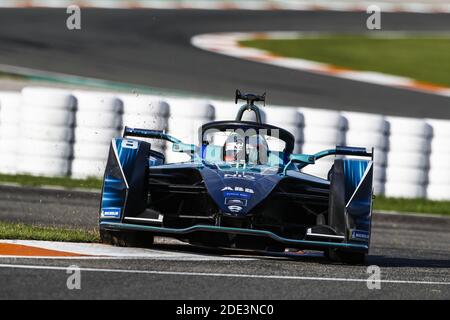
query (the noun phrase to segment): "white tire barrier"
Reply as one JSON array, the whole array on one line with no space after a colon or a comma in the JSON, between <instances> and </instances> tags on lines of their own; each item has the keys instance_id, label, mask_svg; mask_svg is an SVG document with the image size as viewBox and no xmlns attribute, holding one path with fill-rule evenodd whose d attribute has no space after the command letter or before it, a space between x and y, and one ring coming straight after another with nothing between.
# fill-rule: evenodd
<instances>
[{"instance_id":1,"label":"white tire barrier","mask_svg":"<svg viewBox=\"0 0 450 320\"><path fill-rule=\"evenodd\" d=\"M334 144L324 144L308 143L304 143L301 148L301 152L305 154L314 154L324 150L331 149L333 149L337 146ZM329 159L331 159L330 156Z\"/></svg>"},{"instance_id":2,"label":"white tire barrier","mask_svg":"<svg viewBox=\"0 0 450 320\"><path fill-rule=\"evenodd\" d=\"M168 120L166 117L162 117L158 115L148 115L126 114L126 112L123 116L123 126L135 128L139 128L157 130L167 130L168 126Z\"/></svg>"},{"instance_id":3,"label":"white tire barrier","mask_svg":"<svg viewBox=\"0 0 450 320\"><path fill-rule=\"evenodd\" d=\"M20 173L33 175L36 176L46 176L51 177L64 176L69 174L70 164L70 160L58 157L54 158L46 156L48 155L42 156L42 155L31 157L31 155L22 155L18 157L18 170ZM32 159L32 161L29 160Z\"/></svg>"},{"instance_id":4,"label":"white tire barrier","mask_svg":"<svg viewBox=\"0 0 450 320\"><path fill-rule=\"evenodd\" d=\"M427 188L427 198L435 200L450 200L450 120L426 119L427 123L433 128L433 137L431 143L430 165L429 178L429 184Z\"/></svg>"},{"instance_id":5,"label":"white tire barrier","mask_svg":"<svg viewBox=\"0 0 450 320\"><path fill-rule=\"evenodd\" d=\"M142 95L121 95L120 98L123 103L123 113L125 114L141 116L152 115L156 115L162 117L169 117L170 111L169 104L161 98L156 96Z\"/></svg>"},{"instance_id":6,"label":"white tire barrier","mask_svg":"<svg viewBox=\"0 0 450 320\"><path fill-rule=\"evenodd\" d=\"M324 179L327 179L328 173L332 167L333 163L332 161L322 161L326 159L317 161L314 165L309 165L302 169L301 171L304 173L320 177Z\"/></svg>"},{"instance_id":7,"label":"white tire barrier","mask_svg":"<svg viewBox=\"0 0 450 320\"><path fill-rule=\"evenodd\" d=\"M400 183L396 183L386 182L384 187L385 191L385 195L388 197L401 198L424 198L426 195L426 188L424 185L416 184Z\"/></svg>"},{"instance_id":8,"label":"white tire barrier","mask_svg":"<svg viewBox=\"0 0 450 320\"><path fill-rule=\"evenodd\" d=\"M388 143L388 138L385 134L378 132L368 132L360 131L354 130L356 131L347 131L345 139L346 145L351 146L365 147L370 148L374 147L375 149L386 150Z\"/></svg>"},{"instance_id":9,"label":"white tire barrier","mask_svg":"<svg viewBox=\"0 0 450 320\"><path fill-rule=\"evenodd\" d=\"M320 109L302 108L298 108L298 111L303 115L304 127L323 127L331 129L332 128L342 130L345 126L345 119L339 112Z\"/></svg>"},{"instance_id":10,"label":"white tire barrier","mask_svg":"<svg viewBox=\"0 0 450 320\"><path fill-rule=\"evenodd\" d=\"M72 177L83 178L91 176L102 177L111 139L120 135L123 126L160 130L165 130L186 143L198 143L198 129L200 125L213 120L234 120L240 106L228 101L208 101L191 98L165 98L149 95L117 95L108 93L79 91L71 92L66 90L37 87L26 87L20 93L0 91L0 149L2 153L0 160L0 172L14 174L24 173L36 175L59 176L72 172ZM291 132L296 138L295 151L311 154L340 145L363 147L374 147L374 193L388 196L412 198L426 196L431 199L450 199L450 121L437 119L417 119L394 117L353 112L342 112L305 108L275 106L261 108L263 121ZM168 162L190 161L188 155L171 152L171 144L166 147L163 141L149 139L152 149L165 152ZM315 165L305 167L303 171L326 178L334 157L318 160ZM256 121L253 113L245 112L243 120Z\"/></svg>"},{"instance_id":11,"label":"white tire barrier","mask_svg":"<svg viewBox=\"0 0 450 320\"><path fill-rule=\"evenodd\" d=\"M385 193L385 181L383 180L373 180L373 193L376 195L384 195Z\"/></svg>"},{"instance_id":12,"label":"white tire barrier","mask_svg":"<svg viewBox=\"0 0 450 320\"><path fill-rule=\"evenodd\" d=\"M75 97L70 93L72 92L66 90L42 87L25 87L22 91L22 105L33 106L38 108L49 109L72 110L76 107L76 101Z\"/></svg>"},{"instance_id":13,"label":"white tire barrier","mask_svg":"<svg viewBox=\"0 0 450 320\"><path fill-rule=\"evenodd\" d=\"M169 98L167 101L170 107L170 117L173 118L178 119L182 118L187 119L214 119L214 107L208 102L203 100L193 99Z\"/></svg>"},{"instance_id":14,"label":"white tire barrier","mask_svg":"<svg viewBox=\"0 0 450 320\"><path fill-rule=\"evenodd\" d=\"M210 103L203 100L193 99L187 99L171 98L167 100L170 107L170 116L168 120L168 133L178 139L186 143L190 143L197 144L199 141L199 127L203 124L211 121L214 119L215 113L214 107ZM168 144L165 152L166 162L170 163L187 161L190 159L185 154L175 153L171 150L172 145Z\"/></svg>"},{"instance_id":15,"label":"white tire barrier","mask_svg":"<svg viewBox=\"0 0 450 320\"><path fill-rule=\"evenodd\" d=\"M85 142L86 143L78 143L74 144L73 150L74 160L80 159L85 160L99 160L103 161L107 159L110 147L110 143L103 143L101 144Z\"/></svg>"},{"instance_id":16,"label":"white tire barrier","mask_svg":"<svg viewBox=\"0 0 450 320\"><path fill-rule=\"evenodd\" d=\"M428 177L427 171L417 168L412 168L392 167L388 166L386 169L386 181L389 182L400 183L419 184L424 185L427 183Z\"/></svg>"},{"instance_id":17,"label":"white tire barrier","mask_svg":"<svg viewBox=\"0 0 450 320\"><path fill-rule=\"evenodd\" d=\"M395 153L388 153L387 157L387 161L388 165L392 167L392 166L400 168L409 168L428 169L430 164L429 162L429 158L428 154L424 153L412 153L406 152L402 153L399 152Z\"/></svg>"},{"instance_id":18,"label":"white tire barrier","mask_svg":"<svg viewBox=\"0 0 450 320\"><path fill-rule=\"evenodd\" d=\"M433 138L431 142L430 166L429 177L429 184L427 187L427 198L435 200L450 200L450 121L448 120L426 119L427 123L433 128Z\"/></svg>"},{"instance_id":19,"label":"white tire barrier","mask_svg":"<svg viewBox=\"0 0 450 320\"><path fill-rule=\"evenodd\" d=\"M268 107L264 108L266 123L285 129L293 135L295 139L296 143L300 143L304 140L302 126L303 128L303 116L296 108L279 106L275 106L273 107Z\"/></svg>"},{"instance_id":20,"label":"white tire barrier","mask_svg":"<svg viewBox=\"0 0 450 320\"><path fill-rule=\"evenodd\" d=\"M450 200L450 184L430 184L427 188L427 198L433 200Z\"/></svg>"},{"instance_id":21,"label":"white tire barrier","mask_svg":"<svg viewBox=\"0 0 450 320\"><path fill-rule=\"evenodd\" d=\"M420 152L425 153L429 153L431 149L431 143L430 139L426 137L401 135L392 136L392 134L389 138L389 152L414 152L418 153Z\"/></svg>"},{"instance_id":22,"label":"white tire barrier","mask_svg":"<svg viewBox=\"0 0 450 320\"><path fill-rule=\"evenodd\" d=\"M215 116L215 121L235 120L237 113L239 109L239 106L231 102L212 100L211 103L214 107L215 111L214 110Z\"/></svg>"},{"instance_id":23,"label":"white tire barrier","mask_svg":"<svg viewBox=\"0 0 450 320\"><path fill-rule=\"evenodd\" d=\"M198 119L194 120L190 119L182 120L184 119L180 119L168 118L168 130L169 134L180 140L185 143L199 143L199 127L203 124L211 121L207 119L202 120Z\"/></svg>"},{"instance_id":24,"label":"white tire barrier","mask_svg":"<svg viewBox=\"0 0 450 320\"><path fill-rule=\"evenodd\" d=\"M16 153L6 152L2 149L2 154L0 158L0 173L7 174L16 174L17 172L17 157Z\"/></svg>"},{"instance_id":25,"label":"white tire barrier","mask_svg":"<svg viewBox=\"0 0 450 320\"><path fill-rule=\"evenodd\" d=\"M76 111L76 126L79 127L104 128L110 128L117 129L122 126L122 118L119 114L113 113L104 113L97 111Z\"/></svg>"},{"instance_id":26,"label":"white tire barrier","mask_svg":"<svg viewBox=\"0 0 450 320\"><path fill-rule=\"evenodd\" d=\"M388 161L387 158L387 152L380 150L375 149L374 152L374 160L373 160L375 165L386 167Z\"/></svg>"},{"instance_id":27,"label":"white tire barrier","mask_svg":"<svg viewBox=\"0 0 450 320\"><path fill-rule=\"evenodd\" d=\"M21 109L21 122L26 125L30 124L34 124L52 126L64 126L71 127L74 123L74 114L72 111L56 109L50 109L38 107L27 105L23 105Z\"/></svg>"},{"instance_id":28,"label":"white tire barrier","mask_svg":"<svg viewBox=\"0 0 450 320\"><path fill-rule=\"evenodd\" d=\"M431 143L430 148L432 153L437 155L441 154L450 154L450 137L434 137L431 141Z\"/></svg>"},{"instance_id":29,"label":"white tire barrier","mask_svg":"<svg viewBox=\"0 0 450 320\"><path fill-rule=\"evenodd\" d=\"M321 127L308 127L303 127L303 137L304 143L322 144L327 145L343 145L345 140L344 132L340 130Z\"/></svg>"},{"instance_id":30,"label":"white tire barrier","mask_svg":"<svg viewBox=\"0 0 450 320\"><path fill-rule=\"evenodd\" d=\"M116 137L120 135L120 130L116 129L108 128L103 128L81 127L76 127L75 130L76 144L87 142L85 143L94 143L104 145L109 145L112 139L112 138Z\"/></svg>"},{"instance_id":31,"label":"white tire barrier","mask_svg":"<svg viewBox=\"0 0 450 320\"><path fill-rule=\"evenodd\" d=\"M385 118L389 123L389 131L391 136L402 135L410 136L431 137L432 135L432 128L425 120L421 119L408 118L394 117L389 116Z\"/></svg>"},{"instance_id":32,"label":"white tire barrier","mask_svg":"<svg viewBox=\"0 0 450 320\"><path fill-rule=\"evenodd\" d=\"M346 121L345 126L348 131L358 131L362 133L373 132L382 134L389 132L389 123L386 121L384 116L379 115L356 112L342 112L342 116L344 117Z\"/></svg>"},{"instance_id":33,"label":"white tire barrier","mask_svg":"<svg viewBox=\"0 0 450 320\"><path fill-rule=\"evenodd\" d=\"M20 106L22 98L20 93L14 92L2 91L0 94L0 173L7 174L16 174L17 170L17 145L18 147L17 139L19 131L18 130L18 126L20 122Z\"/></svg>"},{"instance_id":34,"label":"white tire barrier","mask_svg":"<svg viewBox=\"0 0 450 320\"><path fill-rule=\"evenodd\" d=\"M74 94L78 100L76 116L75 143L73 148L74 152L74 157L71 168L71 175L76 178L99 177L103 175L110 145L111 139L119 135L122 124L123 101L113 94L108 93L94 92L75 91Z\"/></svg>"},{"instance_id":35,"label":"white tire barrier","mask_svg":"<svg viewBox=\"0 0 450 320\"><path fill-rule=\"evenodd\" d=\"M42 176L64 176L69 174L70 168L70 162L73 152L73 126L75 121L74 110L76 106L76 99L69 91L61 89L53 89L42 87L26 87L21 92L22 98L20 112L20 123L18 133L17 168L17 172L27 174Z\"/></svg>"},{"instance_id":36,"label":"white tire barrier","mask_svg":"<svg viewBox=\"0 0 450 320\"><path fill-rule=\"evenodd\" d=\"M0 126L6 124L15 125L20 122L20 113L21 103L22 99L21 94L16 92L0 91Z\"/></svg>"},{"instance_id":37,"label":"white tire barrier","mask_svg":"<svg viewBox=\"0 0 450 320\"><path fill-rule=\"evenodd\" d=\"M168 133L186 143L193 143L197 144L199 140L199 127L203 124L212 121L214 118L214 107L208 102L202 100L192 99L187 99L185 100L176 98L172 98L167 100L170 106L170 116L168 120ZM171 155L171 144L166 151L166 159L176 159L177 156Z\"/></svg>"},{"instance_id":38,"label":"white tire barrier","mask_svg":"<svg viewBox=\"0 0 450 320\"><path fill-rule=\"evenodd\" d=\"M147 95L121 95L120 97L123 102L124 108L124 112L122 121L124 126L136 128L141 128L154 130L167 131L168 129L168 117L170 113L170 105L160 97ZM166 145L165 140L153 139L142 139L149 142L150 142L152 150L164 153Z\"/></svg>"},{"instance_id":39,"label":"white tire barrier","mask_svg":"<svg viewBox=\"0 0 450 320\"><path fill-rule=\"evenodd\" d=\"M72 177L78 179L84 179L92 177L96 178L100 178L104 175L106 164L106 159L104 160L79 159L74 159L72 162L71 173Z\"/></svg>"},{"instance_id":40,"label":"white tire barrier","mask_svg":"<svg viewBox=\"0 0 450 320\"><path fill-rule=\"evenodd\" d=\"M302 114L303 126L302 138L303 144L301 149L303 153L315 153L324 149L333 148L337 145L343 145L345 142L345 137L343 129L345 124L345 119L338 113L340 112L306 108L298 108L297 110ZM318 146L322 146L320 150Z\"/></svg>"},{"instance_id":41,"label":"white tire barrier","mask_svg":"<svg viewBox=\"0 0 450 320\"><path fill-rule=\"evenodd\" d=\"M437 138L438 137L450 137L450 120L432 119L425 119L426 123L431 126L433 135L433 137Z\"/></svg>"},{"instance_id":42,"label":"white tire barrier","mask_svg":"<svg viewBox=\"0 0 450 320\"><path fill-rule=\"evenodd\" d=\"M267 107L263 108L265 115L267 124L272 124L276 126L283 126L287 124L297 126L303 126L303 116L297 109L292 107L277 106Z\"/></svg>"},{"instance_id":43,"label":"white tire barrier","mask_svg":"<svg viewBox=\"0 0 450 320\"><path fill-rule=\"evenodd\" d=\"M389 131L389 125L384 116L380 115L362 113L358 112L342 112L342 114L345 119L346 134L345 141L347 146L365 147L370 149L374 147L374 180L373 184L374 188L374 193L378 195L383 195L385 191L384 185L386 177L385 176L386 166L388 162L388 155L387 151L389 143L388 133Z\"/></svg>"},{"instance_id":44,"label":"white tire barrier","mask_svg":"<svg viewBox=\"0 0 450 320\"><path fill-rule=\"evenodd\" d=\"M123 104L121 100L114 95L109 93L103 93L83 91L74 91L73 93L77 100L77 111L83 111L103 113L103 114L107 113L120 114L123 110Z\"/></svg>"},{"instance_id":45,"label":"white tire barrier","mask_svg":"<svg viewBox=\"0 0 450 320\"><path fill-rule=\"evenodd\" d=\"M450 170L450 153L442 153L444 154L436 153L432 153L429 160L430 164L430 168L433 168L446 169Z\"/></svg>"},{"instance_id":46,"label":"white tire barrier","mask_svg":"<svg viewBox=\"0 0 450 320\"><path fill-rule=\"evenodd\" d=\"M72 128L67 126L54 126L38 125L32 124L34 125L22 125L19 131L22 137L27 140L40 140L48 142L72 142L74 138L74 133Z\"/></svg>"},{"instance_id":47,"label":"white tire barrier","mask_svg":"<svg viewBox=\"0 0 450 320\"><path fill-rule=\"evenodd\" d=\"M374 165L373 174L373 179L380 182L383 181L385 181L386 177L386 167L382 166Z\"/></svg>"},{"instance_id":48,"label":"white tire barrier","mask_svg":"<svg viewBox=\"0 0 450 320\"><path fill-rule=\"evenodd\" d=\"M403 195L409 198L426 196L426 190L428 182L428 171L430 163L429 156L431 149L432 128L425 120L419 119L392 117L385 117L389 123L389 133L388 160L386 172L386 186L385 188L386 196L395 197ZM397 185L410 186L402 190L395 190L393 186Z\"/></svg>"},{"instance_id":49,"label":"white tire barrier","mask_svg":"<svg viewBox=\"0 0 450 320\"><path fill-rule=\"evenodd\" d=\"M0 123L0 139L10 140L12 139L17 140L20 131L19 130L19 124L15 124L3 123L5 124ZM2 152L3 154L3 149Z\"/></svg>"},{"instance_id":50,"label":"white tire barrier","mask_svg":"<svg viewBox=\"0 0 450 320\"><path fill-rule=\"evenodd\" d=\"M450 169L446 169L432 168L429 172L428 176L430 184L434 184L447 185L450 187Z\"/></svg>"},{"instance_id":51,"label":"white tire barrier","mask_svg":"<svg viewBox=\"0 0 450 320\"><path fill-rule=\"evenodd\" d=\"M31 156L42 157L48 156L46 157L56 158L67 159L72 156L72 145L70 142L56 141L33 140L29 139L21 139L20 142L20 154ZM34 161L35 157L29 157L29 161Z\"/></svg>"}]
</instances>

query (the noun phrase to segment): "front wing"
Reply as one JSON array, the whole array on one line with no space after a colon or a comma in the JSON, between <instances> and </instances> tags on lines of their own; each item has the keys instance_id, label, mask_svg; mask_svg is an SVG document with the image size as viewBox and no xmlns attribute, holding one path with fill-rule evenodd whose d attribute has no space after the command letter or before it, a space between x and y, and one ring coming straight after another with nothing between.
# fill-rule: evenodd
<instances>
[{"instance_id":1,"label":"front wing","mask_svg":"<svg viewBox=\"0 0 450 320\"><path fill-rule=\"evenodd\" d=\"M302 249L321 250L331 248L337 248L361 252L367 252L369 248L366 243L350 243L338 242L318 241L291 239L282 237L272 232L265 230L228 227L205 225L196 225L186 228L180 229L143 225L131 224L116 222L102 221L99 226L103 229L117 231L140 231L149 232L154 235L163 236L180 236L192 234L198 232L203 232L222 233L260 237L264 237L289 247Z\"/></svg>"}]
</instances>

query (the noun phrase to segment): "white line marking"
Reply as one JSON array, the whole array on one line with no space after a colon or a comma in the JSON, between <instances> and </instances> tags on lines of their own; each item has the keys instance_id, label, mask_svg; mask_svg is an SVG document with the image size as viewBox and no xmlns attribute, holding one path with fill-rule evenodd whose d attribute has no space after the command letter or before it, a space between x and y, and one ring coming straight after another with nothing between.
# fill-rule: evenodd
<instances>
[{"instance_id":1,"label":"white line marking","mask_svg":"<svg viewBox=\"0 0 450 320\"><path fill-rule=\"evenodd\" d=\"M23 245L36 248L51 250L76 254L86 255L90 257L59 257L62 259L70 258L77 259L82 258L86 259L107 258L138 258L164 260L217 261L248 260L255 260L252 258L242 258L204 254L198 253L182 252L163 250L126 247L118 247L96 243L82 243L60 242L49 241L27 240L0 240L0 243ZM14 257L9 255L0 255L0 258L9 258ZM36 256L25 256L22 258L39 258ZM55 258L50 256L46 258Z\"/></svg>"},{"instance_id":2,"label":"white line marking","mask_svg":"<svg viewBox=\"0 0 450 320\"><path fill-rule=\"evenodd\" d=\"M238 274L209 273L191 272L158 271L152 270L137 270L115 269L91 268L80 268L80 271L95 272L141 274L164 275L195 276L214 277L237 278L277 279L284 280L300 280L323 281L348 282L367 282L367 279L349 278L314 277L296 276L286 276L264 275ZM23 269L46 270L66 271L67 267L26 265L0 264L0 268ZM385 280L381 279L380 283L403 284L441 285L450 285L450 282L444 281L427 281L405 280Z\"/></svg>"}]
</instances>

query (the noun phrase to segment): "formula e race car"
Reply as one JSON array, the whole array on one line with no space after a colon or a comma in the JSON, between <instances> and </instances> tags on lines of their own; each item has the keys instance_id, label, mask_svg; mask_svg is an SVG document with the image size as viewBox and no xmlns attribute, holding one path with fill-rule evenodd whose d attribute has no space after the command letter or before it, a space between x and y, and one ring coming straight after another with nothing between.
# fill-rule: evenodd
<instances>
[{"instance_id":1,"label":"formula e race car","mask_svg":"<svg viewBox=\"0 0 450 320\"><path fill-rule=\"evenodd\" d=\"M104 177L99 217L100 236L104 243L125 246L150 246L154 236L167 236L201 246L283 252L287 249L305 249L323 251L330 260L357 264L364 263L369 247L371 228L373 164L373 149L340 146L313 154L293 154L295 142L293 135L282 128L262 123L260 111L254 102L265 101L265 95L243 94L237 89L235 101L246 100L245 104L239 109L235 120L210 122L199 127L199 144L186 144L162 131L124 127L123 137L113 139L111 145ZM172 143L172 151L188 154L190 161L178 163L166 163L163 153L153 150L149 139L162 139ZM335 156L334 162L326 179L303 173L302 169L307 166L313 166L317 160L327 156ZM243 113L253 111L257 121L242 121Z\"/></svg>"}]
</instances>

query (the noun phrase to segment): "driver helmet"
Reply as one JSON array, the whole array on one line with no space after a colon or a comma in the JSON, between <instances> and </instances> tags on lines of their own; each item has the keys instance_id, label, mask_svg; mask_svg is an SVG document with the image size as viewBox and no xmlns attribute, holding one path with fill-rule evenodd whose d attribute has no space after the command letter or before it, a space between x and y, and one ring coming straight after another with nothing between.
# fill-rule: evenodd
<instances>
[{"instance_id":1,"label":"driver helmet","mask_svg":"<svg viewBox=\"0 0 450 320\"><path fill-rule=\"evenodd\" d=\"M226 140L223 149L223 157L225 162L245 162L245 150L244 146L245 142L244 137L236 133L232 133Z\"/></svg>"},{"instance_id":2,"label":"driver helmet","mask_svg":"<svg viewBox=\"0 0 450 320\"><path fill-rule=\"evenodd\" d=\"M247 147L248 161L250 164L254 164L263 165L268 163L269 151L269 147L267 142L263 135L254 135L249 138Z\"/></svg>"}]
</instances>

